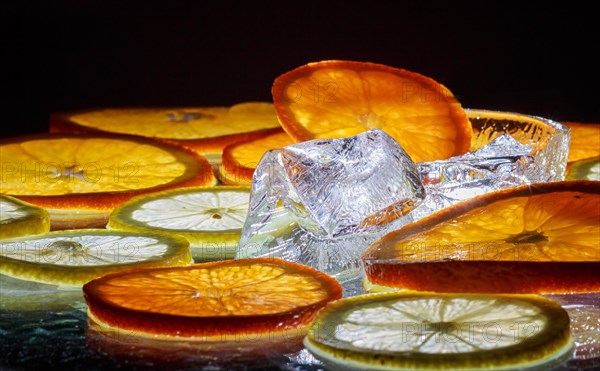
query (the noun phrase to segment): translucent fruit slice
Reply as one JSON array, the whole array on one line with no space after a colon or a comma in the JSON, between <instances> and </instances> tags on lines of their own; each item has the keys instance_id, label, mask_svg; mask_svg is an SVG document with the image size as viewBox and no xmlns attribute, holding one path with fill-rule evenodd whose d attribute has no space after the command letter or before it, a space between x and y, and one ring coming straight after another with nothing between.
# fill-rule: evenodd
<instances>
[{"instance_id":1,"label":"translucent fruit slice","mask_svg":"<svg viewBox=\"0 0 600 371\"><path fill-rule=\"evenodd\" d=\"M235 252L248 209L250 191L248 187L234 187L220 186L218 187L192 187L166 191L138 197L116 208L109 217L108 228L112 229L138 232L158 232L185 237L189 242L195 261L205 261L231 258L235 257Z\"/></svg>"},{"instance_id":2,"label":"translucent fruit slice","mask_svg":"<svg viewBox=\"0 0 600 371\"><path fill-rule=\"evenodd\" d=\"M580 160L600 156L600 123L593 124L591 123L581 123L567 122L565 123L571 130L571 140L568 159L569 163Z\"/></svg>"},{"instance_id":3,"label":"translucent fruit slice","mask_svg":"<svg viewBox=\"0 0 600 371\"><path fill-rule=\"evenodd\" d=\"M0 239L22 236L41 234L49 231L50 225L49 215L47 211L43 209L9 196L4 195L0 195Z\"/></svg>"},{"instance_id":4,"label":"translucent fruit slice","mask_svg":"<svg viewBox=\"0 0 600 371\"><path fill-rule=\"evenodd\" d=\"M566 180L585 180L600 181L600 156L590 158L573 162L568 165Z\"/></svg>"},{"instance_id":5,"label":"translucent fruit slice","mask_svg":"<svg viewBox=\"0 0 600 371\"><path fill-rule=\"evenodd\" d=\"M352 136L374 128L381 128L398 141L415 162L439 160L465 153L469 150L472 131L467 115L451 92L445 87L432 79L416 73L375 63L333 60L310 63L283 74L275 80L272 92L275 106L281 125L295 141L301 141L319 138L335 138Z\"/></svg>"},{"instance_id":6,"label":"translucent fruit slice","mask_svg":"<svg viewBox=\"0 0 600 371\"><path fill-rule=\"evenodd\" d=\"M545 183L508 189L473 198L440 211L385 236L367 249L363 255L363 261L369 281L374 284L411 290L442 292L550 293L590 292L600 290L600 222L600 182L574 181L570 182Z\"/></svg>"},{"instance_id":7,"label":"translucent fruit slice","mask_svg":"<svg viewBox=\"0 0 600 371\"><path fill-rule=\"evenodd\" d=\"M306 266L277 259L257 258L224 261L198 264L185 267L158 269L145 269L108 275L88 283L83 288L88 306L88 315L91 321L102 327L119 331L123 334L175 340L258 342L262 340L277 338L296 338L305 334L305 327L313 318L318 310L330 302L341 297L343 290L336 280L325 274Z\"/></svg>"},{"instance_id":8,"label":"translucent fruit slice","mask_svg":"<svg viewBox=\"0 0 600 371\"><path fill-rule=\"evenodd\" d=\"M52 232L42 235L0 240L0 273L20 279L51 284L69 286L79 286L95 278L108 273L139 267L162 267L188 265L192 260L188 241L180 237L172 237L154 233L137 233L87 229L87 230Z\"/></svg>"},{"instance_id":9,"label":"translucent fruit slice","mask_svg":"<svg viewBox=\"0 0 600 371\"><path fill-rule=\"evenodd\" d=\"M340 300L323 309L312 324L304 342L307 349L326 364L345 369L394 370L398 369L427 370L449 369L472 370L492 369L497 370L508 370L554 366L567 358L572 348L568 315L556 302L533 295L440 294L384 293L359 296Z\"/></svg>"},{"instance_id":10,"label":"translucent fruit slice","mask_svg":"<svg viewBox=\"0 0 600 371\"><path fill-rule=\"evenodd\" d=\"M239 185L250 185L252 182L252 177L256 167L264 154L267 150L282 148L294 143L290 136L281 129L277 132L266 136L262 138L241 142L227 146L223 151L222 158L222 165L219 172L219 178L224 184Z\"/></svg>"},{"instance_id":11,"label":"translucent fruit slice","mask_svg":"<svg viewBox=\"0 0 600 371\"><path fill-rule=\"evenodd\" d=\"M216 182L210 164L203 158L193 152L177 146L139 137L115 135L56 135L43 134L37 135L0 139L2 161L0 191L49 210L52 229L62 229L104 227L110 212L118 205L137 195L179 187L212 185Z\"/></svg>"},{"instance_id":12,"label":"translucent fruit slice","mask_svg":"<svg viewBox=\"0 0 600 371\"><path fill-rule=\"evenodd\" d=\"M137 135L147 137L159 138L178 143L192 149L205 156L212 162L219 162L222 149L229 144L244 140L254 139L263 136L271 130L280 127L272 104L264 102L247 102L228 107L189 107L105 109L79 112L59 113L52 115L50 125L50 132L79 133L91 133L106 132Z\"/></svg>"}]
</instances>

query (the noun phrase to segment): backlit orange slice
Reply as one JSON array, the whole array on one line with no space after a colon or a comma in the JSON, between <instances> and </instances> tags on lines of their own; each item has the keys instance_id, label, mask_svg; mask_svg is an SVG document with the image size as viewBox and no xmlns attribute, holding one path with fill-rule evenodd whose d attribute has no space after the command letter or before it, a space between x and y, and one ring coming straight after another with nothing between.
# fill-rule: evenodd
<instances>
[{"instance_id":1,"label":"backlit orange slice","mask_svg":"<svg viewBox=\"0 0 600 371\"><path fill-rule=\"evenodd\" d=\"M379 285L413 290L443 292L542 293L590 292L600 290L600 182L575 181L571 182L546 183L509 189L484 195L462 202L402 228L385 236L369 248L362 256L369 282Z\"/></svg>"},{"instance_id":2,"label":"backlit orange slice","mask_svg":"<svg viewBox=\"0 0 600 371\"><path fill-rule=\"evenodd\" d=\"M237 104L231 107L194 107L102 109L77 112L59 113L51 115L50 132L69 133L92 133L105 132L136 135L157 138L178 143L196 151L211 161L219 162L221 152L224 147L235 142L257 138L263 136L279 126L275 112L272 104L264 102L249 102Z\"/></svg>"},{"instance_id":3,"label":"backlit orange slice","mask_svg":"<svg viewBox=\"0 0 600 371\"><path fill-rule=\"evenodd\" d=\"M301 141L318 138L335 138L352 136L374 128L381 128L398 141L415 162L444 159L467 152L470 146L471 126L466 114L460 104L448 89L432 79L413 72L374 63L332 60L307 64L281 75L275 80L272 92L276 111L282 126L294 140Z\"/></svg>"},{"instance_id":4,"label":"backlit orange slice","mask_svg":"<svg viewBox=\"0 0 600 371\"><path fill-rule=\"evenodd\" d=\"M105 134L101 135L65 134L60 135L43 134L0 139L1 163L0 192L48 209L52 229L103 227L106 223L109 213L118 205L140 194L180 187L212 185L216 182L210 164L196 153L181 147L140 137Z\"/></svg>"},{"instance_id":5,"label":"backlit orange slice","mask_svg":"<svg viewBox=\"0 0 600 371\"><path fill-rule=\"evenodd\" d=\"M178 340L257 342L261 339L270 339L282 336L292 338L304 335L306 326L319 310L329 302L341 297L342 289L338 282L330 276L306 266L277 259L257 258L224 261L192 265L185 267L161 269L146 269L108 275L86 284L83 289L88 305L88 318L103 328L113 328L140 336Z\"/></svg>"},{"instance_id":6,"label":"backlit orange slice","mask_svg":"<svg viewBox=\"0 0 600 371\"><path fill-rule=\"evenodd\" d=\"M250 185L252 182L252 176L261 158L268 150L281 148L295 143L283 129L277 132L264 137L234 144L228 146L223 150L222 159L222 165L219 172L219 178L224 184L237 185Z\"/></svg>"},{"instance_id":7,"label":"backlit orange slice","mask_svg":"<svg viewBox=\"0 0 600 371\"><path fill-rule=\"evenodd\" d=\"M593 124L589 123L581 123L567 122L565 123L571 130L571 141L568 160L569 163L583 159L600 156L600 123Z\"/></svg>"}]
</instances>

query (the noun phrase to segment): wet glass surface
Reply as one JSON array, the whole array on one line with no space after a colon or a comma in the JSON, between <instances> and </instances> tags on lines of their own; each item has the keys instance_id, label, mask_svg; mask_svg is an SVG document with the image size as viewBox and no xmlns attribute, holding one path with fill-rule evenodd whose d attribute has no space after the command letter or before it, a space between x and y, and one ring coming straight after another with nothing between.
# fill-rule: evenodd
<instances>
[{"instance_id":1,"label":"wet glass surface","mask_svg":"<svg viewBox=\"0 0 600 371\"><path fill-rule=\"evenodd\" d=\"M62 291L50 286L28 283L3 276L0 281L2 288L0 303L0 367L9 370L48 369L102 370L107 369L132 370L163 369L178 370L319 370L324 368L302 346L299 342L256 344L249 348L235 344L203 345L196 343L154 341L117 333L104 333L96 331L87 321L85 302L80 291ZM548 297L560 302L569 313L575 346L572 359L553 370L599 369L600 365L600 294L580 294L576 295L552 295ZM362 281L357 279L344 283L345 297L363 293Z\"/></svg>"}]
</instances>

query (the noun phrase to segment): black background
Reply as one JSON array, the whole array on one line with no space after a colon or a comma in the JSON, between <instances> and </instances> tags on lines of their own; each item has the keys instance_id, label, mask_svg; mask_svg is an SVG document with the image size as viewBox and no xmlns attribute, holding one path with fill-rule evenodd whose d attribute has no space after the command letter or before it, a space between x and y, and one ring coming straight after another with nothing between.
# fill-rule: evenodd
<instances>
[{"instance_id":1,"label":"black background","mask_svg":"<svg viewBox=\"0 0 600 371\"><path fill-rule=\"evenodd\" d=\"M19 81L13 87L4 89L12 98L2 129L3 136L46 131L49 112L115 106L229 105L248 100L271 100L270 90L273 80L280 74L311 61L341 59L377 62L411 70L431 77L449 87L465 107L516 111L560 120L600 122L597 52L600 41L595 10L579 1L552 7L549 1L510 2L410 1L317 2L291 1L246 3L188 1L150 2L78 0L33 3L18 2L8 23L10 30L4 44L5 59L15 63L4 71L6 79Z\"/></svg>"}]
</instances>

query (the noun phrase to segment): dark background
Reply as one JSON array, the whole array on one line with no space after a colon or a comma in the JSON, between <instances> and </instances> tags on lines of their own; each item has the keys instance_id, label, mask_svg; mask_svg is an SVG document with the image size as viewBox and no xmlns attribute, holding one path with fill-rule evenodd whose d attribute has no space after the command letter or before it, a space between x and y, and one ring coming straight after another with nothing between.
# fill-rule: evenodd
<instances>
[{"instance_id":1,"label":"dark background","mask_svg":"<svg viewBox=\"0 0 600 371\"><path fill-rule=\"evenodd\" d=\"M87 108L117 106L229 105L248 100L271 100L270 90L273 80L280 74L311 61L341 59L377 62L411 70L431 77L449 87L465 107L516 111L560 120L600 122L600 95L597 53L600 46L599 30L595 12L586 3L569 1L560 6L551 6L549 1L497 2L448 1L444 2L420 1L313 2L291 1L247 3L190 1L140 2L125 1L117 2L80 0L76 1L16 2L4 51L14 66L4 71L7 80L17 76L18 84L7 90L15 101L2 126L3 136L47 130L48 113Z\"/></svg>"}]
</instances>

